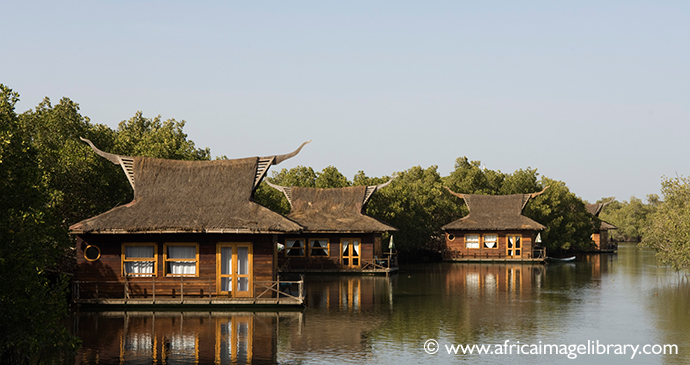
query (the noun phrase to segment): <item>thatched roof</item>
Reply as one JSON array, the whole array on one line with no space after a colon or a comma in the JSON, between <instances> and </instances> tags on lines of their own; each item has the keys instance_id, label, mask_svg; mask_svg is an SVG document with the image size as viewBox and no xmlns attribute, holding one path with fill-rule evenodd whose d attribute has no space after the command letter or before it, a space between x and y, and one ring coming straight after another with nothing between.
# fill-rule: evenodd
<instances>
[{"instance_id":1,"label":"thatched roof","mask_svg":"<svg viewBox=\"0 0 690 365\"><path fill-rule=\"evenodd\" d=\"M339 188L327 188L283 187L268 183L269 185L283 192L289 200L292 208L287 217L304 227L303 232L316 233L371 233L393 231L397 231L397 229L362 213L368 199L375 190L386 185L370 186L359 186Z\"/></svg>"},{"instance_id":2,"label":"thatched roof","mask_svg":"<svg viewBox=\"0 0 690 365\"><path fill-rule=\"evenodd\" d=\"M604 206L608 205L612 200L611 201L603 203L586 204L585 207L588 212L596 217L598 217L602 210Z\"/></svg>"},{"instance_id":3,"label":"thatched roof","mask_svg":"<svg viewBox=\"0 0 690 365\"><path fill-rule=\"evenodd\" d=\"M158 232L265 233L297 232L302 229L298 224L252 201L252 195L259 173L260 163L267 158L256 157L231 160L201 161L185 161L149 158L145 157L128 157L132 162L131 173L137 178L133 201L92 218L80 222L70 227L71 233L135 233ZM271 156L270 160L274 163L279 156Z\"/></svg>"},{"instance_id":4,"label":"thatched roof","mask_svg":"<svg viewBox=\"0 0 690 365\"><path fill-rule=\"evenodd\" d=\"M442 230L542 230L546 227L529 218L522 215L524 207L529 199L539 194L487 195L465 194L457 194L452 192L453 194L463 198L469 209L469 215L443 226Z\"/></svg>"},{"instance_id":5,"label":"thatched roof","mask_svg":"<svg viewBox=\"0 0 690 365\"><path fill-rule=\"evenodd\" d=\"M604 206L612 202L614 200L610 200L610 201L603 203L586 204L586 210L591 214L598 218L598 217L602 210ZM619 228L605 221L601 220L600 226L600 230L618 229Z\"/></svg>"}]
</instances>

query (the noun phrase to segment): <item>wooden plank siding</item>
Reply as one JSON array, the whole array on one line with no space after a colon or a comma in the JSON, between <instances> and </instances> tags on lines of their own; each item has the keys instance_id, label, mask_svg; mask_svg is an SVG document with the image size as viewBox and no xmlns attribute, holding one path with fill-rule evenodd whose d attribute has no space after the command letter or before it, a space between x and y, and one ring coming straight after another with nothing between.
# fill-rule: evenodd
<instances>
[{"instance_id":1,"label":"wooden plank siding","mask_svg":"<svg viewBox=\"0 0 690 365\"><path fill-rule=\"evenodd\" d=\"M499 231L451 230L447 230L445 239L446 247L446 259L460 259L465 260L478 259L489 260L493 259L502 261L505 260L530 260L538 258L538 254L534 252L534 243L535 233L532 231L521 231L517 230ZM513 257L507 256L508 244L508 236L521 236L521 253L520 257ZM486 235L497 235L498 242L495 248L486 248L483 244L483 237ZM480 237L479 244L479 248L466 248L466 237L469 235L477 235Z\"/></svg>"},{"instance_id":2,"label":"wooden plank siding","mask_svg":"<svg viewBox=\"0 0 690 365\"><path fill-rule=\"evenodd\" d=\"M360 260L370 261L374 260L375 244L377 241L380 247L381 237L381 233L340 233L332 234L310 233L312 234L290 235L286 235L278 239L281 244L285 244L285 240L296 239L303 239L306 247L308 247L310 239L328 239L329 243L329 256L310 256L308 248L305 249L305 254L303 257L286 255L286 249L278 254L278 267L284 271L298 271L302 270L315 271L352 271L342 268L342 253L341 240L346 239L360 239Z\"/></svg>"},{"instance_id":3,"label":"wooden plank siding","mask_svg":"<svg viewBox=\"0 0 690 365\"><path fill-rule=\"evenodd\" d=\"M208 298L210 294L216 297L217 277L216 248L218 243L252 243L252 279L254 283L254 293L258 294L264 291L255 282L274 280L274 251L273 234L178 234L87 234L77 235L76 253L77 257L77 272L74 280L82 282L99 282L97 289L95 284L81 284L81 295L96 295L96 289L100 297L123 297L124 283L128 281L130 293L137 296L147 297L153 294L153 282L155 278L155 296L166 296L174 298L180 295L180 281L185 281L184 290L184 297ZM154 243L157 249L157 256L155 277L123 277L122 243ZM198 255L199 261L197 275L192 277L166 276L163 251L165 243L197 243L199 248ZM84 257L84 249L89 245L95 245L101 250L99 260L89 261ZM274 293L270 292L263 295L263 297L274 297Z\"/></svg>"}]
</instances>

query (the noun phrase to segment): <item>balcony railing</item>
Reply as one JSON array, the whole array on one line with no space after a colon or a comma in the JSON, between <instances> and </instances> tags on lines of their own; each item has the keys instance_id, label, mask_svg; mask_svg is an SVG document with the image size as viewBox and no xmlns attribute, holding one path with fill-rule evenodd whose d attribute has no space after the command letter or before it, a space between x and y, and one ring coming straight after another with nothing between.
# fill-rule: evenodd
<instances>
[{"instance_id":1,"label":"balcony railing","mask_svg":"<svg viewBox=\"0 0 690 365\"><path fill-rule=\"evenodd\" d=\"M505 251L501 251L489 252L485 251L481 252L472 252L473 250L468 252L460 251L447 251L443 253L444 259L451 260L455 260L459 259L464 260L470 260L474 259L481 260L489 260L493 259L498 260L532 260L537 261L546 259L546 248L533 248L531 252L527 251L520 256L508 256Z\"/></svg>"},{"instance_id":2,"label":"balcony railing","mask_svg":"<svg viewBox=\"0 0 690 365\"><path fill-rule=\"evenodd\" d=\"M168 303L177 302L181 304L195 302L206 302L211 303L216 300L221 300L231 298L228 294L220 294L215 291L216 280L210 279L200 279L183 277L159 279L152 277L141 280L135 280L125 277L123 281L108 280L100 281L73 281L72 295L74 302L82 302L105 299L107 300L118 299L125 303L135 298L137 303L146 302L156 303L163 299ZM303 304L304 296L304 281L302 277L297 281L253 281L255 295L251 299L290 298ZM296 294L292 293L294 288Z\"/></svg>"}]
</instances>

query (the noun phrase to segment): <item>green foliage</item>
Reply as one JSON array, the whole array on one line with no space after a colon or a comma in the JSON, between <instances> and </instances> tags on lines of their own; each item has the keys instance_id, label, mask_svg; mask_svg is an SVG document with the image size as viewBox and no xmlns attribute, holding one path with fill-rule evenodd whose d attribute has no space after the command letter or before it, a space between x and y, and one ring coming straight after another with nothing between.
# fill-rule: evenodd
<instances>
[{"instance_id":1,"label":"green foliage","mask_svg":"<svg viewBox=\"0 0 690 365\"><path fill-rule=\"evenodd\" d=\"M122 178L122 169L95 154L79 137L88 138L105 150L112 149L116 133L106 126L91 124L89 119L80 115L78 105L65 97L58 104L53 106L47 97L34 109L20 115L19 119L26 134L26 139L37 155L38 167L42 175L43 188L50 198L48 207L56 217L60 217L65 227L84 219L101 213L117 205L131 201L131 188L126 180Z\"/></svg>"},{"instance_id":2,"label":"green foliage","mask_svg":"<svg viewBox=\"0 0 690 365\"><path fill-rule=\"evenodd\" d=\"M161 123L160 115L152 119L143 117L143 113L139 111L130 119L119 124L114 149L110 152L130 156L141 156L182 160L210 160L210 148L201 149L196 147L193 141L187 139L187 135L182 131L186 121L177 122L174 118Z\"/></svg>"},{"instance_id":3,"label":"green foliage","mask_svg":"<svg viewBox=\"0 0 690 365\"><path fill-rule=\"evenodd\" d=\"M455 168L453 172L447 177L444 180L447 186L453 191L471 194L496 195L500 193L501 186L503 185L506 175L498 171L491 170L484 168L480 168L481 161L469 161L467 157L456 158Z\"/></svg>"},{"instance_id":4,"label":"green foliage","mask_svg":"<svg viewBox=\"0 0 690 365\"><path fill-rule=\"evenodd\" d=\"M299 165L297 167L290 169L283 168L280 172L272 172L272 177L269 179L272 183L283 186L316 187L316 183L317 175L312 168Z\"/></svg>"},{"instance_id":5,"label":"green foliage","mask_svg":"<svg viewBox=\"0 0 690 365\"><path fill-rule=\"evenodd\" d=\"M317 177L315 181L315 186L318 188L338 188L352 186L352 183L333 166L326 166L321 172L317 174Z\"/></svg>"},{"instance_id":6,"label":"green foliage","mask_svg":"<svg viewBox=\"0 0 690 365\"><path fill-rule=\"evenodd\" d=\"M352 182L352 186L363 186L361 185L369 186L382 184L389 181L391 178L386 176L382 177L367 177L364 171L360 170L355 175Z\"/></svg>"},{"instance_id":7,"label":"green foliage","mask_svg":"<svg viewBox=\"0 0 690 365\"><path fill-rule=\"evenodd\" d=\"M65 228L60 223L59 217L55 215L53 191L46 188L48 184L41 155L31 143L32 135L24 128L14 110L19 95L0 83L0 207L0 237L2 241L0 248L0 275L3 279L3 287L0 291L0 363L26 364L44 362L48 356L67 356L74 353L78 341L67 332L61 321L67 313L66 291L68 282L64 276L49 276L45 269L54 267L70 245Z\"/></svg>"},{"instance_id":8,"label":"green foliage","mask_svg":"<svg viewBox=\"0 0 690 365\"><path fill-rule=\"evenodd\" d=\"M648 223L648 218L656 209L659 204L659 197L655 194L649 194L647 197L648 204L643 203L641 199L631 196L630 200L621 202L614 200L603 208L599 216L600 219L615 225L618 229L609 231L609 235L613 239L621 241L641 241L644 228ZM611 200L611 198L602 198L596 202L605 202Z\"/></svg>"},{"instance_id":9,"label":"green foliage","mask_svg":"<svg viewBox=\"0 0 690 365\"><path fill-rule=\"evenodd\" d=\"M675 178L663 178L661 190L663 197L663 202L658 204L657 210L649 216L647 225L643 230L643 236L641 245L652 248L657 251L657 257L661 263L671 265L676 271L690 267L690 179L682 176Z\"/></svg>"},{"instance_id":10,"label":"green foliage","mask_svg":"<svg viewBox=\"0 0 690 365\"><path fill-rule=\"evenodd\" d=\"M545 187L537 180L539 175L536 169L526 168L528 169L521 169L517 170L511 174L507 174L499 190L499 194L503 195L532 193L540 191Z\"/></svg>"}]
</instances>

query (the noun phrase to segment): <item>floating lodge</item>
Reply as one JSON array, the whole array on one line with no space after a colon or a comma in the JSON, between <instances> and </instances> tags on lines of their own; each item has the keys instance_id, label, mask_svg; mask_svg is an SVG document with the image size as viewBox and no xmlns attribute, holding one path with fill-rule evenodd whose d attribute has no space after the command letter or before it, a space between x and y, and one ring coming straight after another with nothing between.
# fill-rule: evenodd
<instances>
[{"instance_id":1,"label":"floating lodge","mask_svg":"<svg viewBox=\"0 0 690 365\"><path fill-rule=\"evenodd\" d=\"M593 233L591 237L595 246L594 252L614 252L617 248L616 244L611 241L607 231L617 229L619 228L609 223L598 218L604 206L605 206L614 200L610 200L610 201L603 203L588 204L585 206L587 211L594 216L599 223L599 229L597 232Z\"/></svg>"},{"instance_id":2,"label":"floating lodge","mask_svg":"<svg viewBox=\"0 0 690 365\"><path fill-rule=\"evenodd\" d=\"M284 249L279 252L277 262L279 272L328 272L387 273L397 270L396 258L383 251L381 241L382 233L398 231L397 229L362 213L370 197L378 190L390 184L391 180L386 183L372 186L358 186L326 189L299 187L285 187L267 183L273 188L283 192L291 206L291 211L286 217L304 227L300 234L288 233L281 237Z\"/></svg>"},{"instance_id":3,"label":"floating lodge","mask_svg":"<svg viewBox=\"0 0 690 365\"><path fill-rule=\"evenodd\" d=\"M134 191L134 201L72 225L69 232L76 236L77 266L73 290L73 301L82 304L105 305L181 305L225 308L239 306L303 306L304 300L303 277L294 273L317 272L356 272L387 273L397 270L397 262L381 254L381 233L396 229L361 213L371 194L385 185L330 189L281 188L294 208L289 217L285 217L254 202L252 196L270 167L298 154L307 141L290 154L229 160L188 161L122 156L101 151L89 141L85 140L97 154L121 166ZM326 214L326 209L335 210L333 215Z\"/></svg>"},{"instance_id":4,"label":"floating lodge","mask_svg":"<svg viewBox=\"0 0 690 365\"><path fill-rule=\"evenodd\" d=\"M492 195L460 194L447 189L450 193L464 200L469 210L469 215L447 224L441 228L445 233L445 241L446 249L443 255L444 260L449 261L472 262L481 261L502 262L543 262L546 258L546 250L535 245L535 239L537 232L542 230L546 227L523 215L522 212L529 200L543 193L545 189L540 192L531 194Z\"/></svg>"}]
</instances>

